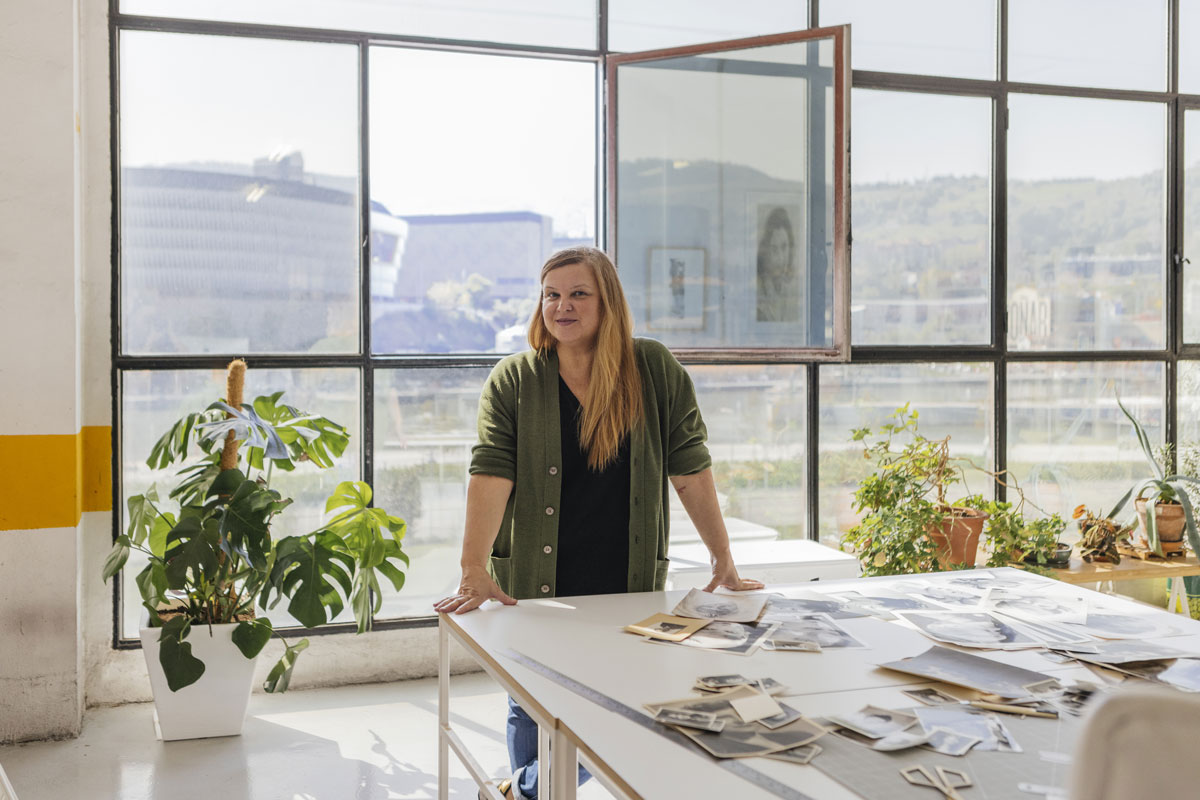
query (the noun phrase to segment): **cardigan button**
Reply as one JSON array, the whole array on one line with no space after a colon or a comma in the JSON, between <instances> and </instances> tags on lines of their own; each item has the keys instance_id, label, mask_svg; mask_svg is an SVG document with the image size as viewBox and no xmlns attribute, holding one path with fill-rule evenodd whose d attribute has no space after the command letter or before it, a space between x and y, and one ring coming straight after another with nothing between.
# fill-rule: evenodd
<instances>
[{"instance_id":1,"label":"cardigan button","mask_svg":"<svg viewBox=\"0 0 1200 800\"><path fill-rule=\"evenodd\" d=\"M546 507L545 512L547 516L553 515L554 511L555 510L551 507Z\"/></svg>"},{"instance_id":2,"label":"cardigan button","mask_svg":"<svg viewBox=\"0 0 1200 800\"><path fill-rule=\"evenodd\" d=\"M547 546L544 546L543 551L546 555L551 553L553 548L549 545L545 545Z\"/></svg>"},{"instance_id":3,"label":"cardigan button","mask_svg":"<svg viewBox=\"0 0 1200 800\"><path fill-rule=\"evenodd\" d=\"M551 476L553 476L557 474L558 470L559 469L555 466L551 466L548 471Z\"/></svg>"},{"instance_id":4,"label":"cardigan button","mask_svg":"<svg viewBox=\"0 0 1200 800\"><path fill-rule=\"evenodd\" d=\"M549 585L544 584L540 587L540 591L543 593L549 593L550 589Z\"/></svg>"}]
</instances>

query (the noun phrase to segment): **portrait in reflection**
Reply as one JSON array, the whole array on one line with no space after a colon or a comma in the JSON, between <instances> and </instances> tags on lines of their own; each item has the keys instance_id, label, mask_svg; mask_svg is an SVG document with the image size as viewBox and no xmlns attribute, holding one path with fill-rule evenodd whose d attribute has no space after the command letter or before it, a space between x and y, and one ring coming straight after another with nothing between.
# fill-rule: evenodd
<instances>
[{"instance_id":1,"label":"portrait in reflection","mask_svg":"<svg viewBox=\"0 0 1200 800\"><path fill-rule=\"evenodd\" d=\"M757 248L756 317L757 322L778 322L795 323L801 321L801 271L799 267L798 244L795 225L800 219L799 207L794 205L764 204L757 208L758 244Z\"/></svg>"}]
</instances>

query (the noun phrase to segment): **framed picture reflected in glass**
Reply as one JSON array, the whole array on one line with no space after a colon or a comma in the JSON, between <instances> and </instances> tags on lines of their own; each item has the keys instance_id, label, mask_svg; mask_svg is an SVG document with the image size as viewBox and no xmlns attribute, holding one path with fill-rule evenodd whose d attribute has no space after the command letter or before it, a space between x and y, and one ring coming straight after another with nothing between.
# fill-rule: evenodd
<instances>
[{"instance_id":1,"label":"framed picture reflected in glass","mask_svg":"<svg viewBox=\"0 0 1200 800\"><path fill-rule=\"evenodd\" d=\"M752 306L747 309L751 327L761 333L789 331L796 341L804 341L807 321L807 239L804 195L799 193L749 192L747 196L747 261L753 268L748 282L754 289L748 294Z\"/></svg>"},{"instance_id":2,"label":"framed picture reflected in glass","mask_svg":"<svg viewBox=\"0 0 1200 800\"><path fill-rule=\"evenodd\" d=\"M650 247L648 259L645 320L649 331L674 331L678 330L701 331L705 328L705 295L707 260L707 250L696 247Z\"/></svg>"}]
</instances>

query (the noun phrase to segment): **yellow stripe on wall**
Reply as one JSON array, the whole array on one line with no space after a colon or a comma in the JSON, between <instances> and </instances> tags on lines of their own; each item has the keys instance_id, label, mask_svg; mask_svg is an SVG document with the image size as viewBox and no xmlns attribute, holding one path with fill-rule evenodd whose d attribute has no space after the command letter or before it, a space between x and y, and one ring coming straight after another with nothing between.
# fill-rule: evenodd
<instances>
[{"instance_id":1,"label":"yellow stripe on wall","mask_svg":"<svg viewBox=\"0 0 1200 800\"><path fill-rule=\"evenodd\" d=\"M47 528L72 527L78 524L83 511L111 511L111 426L84 426L78 434L50 435L0 435L0 530L23 530Z\"/></svg>"}]
</instances>

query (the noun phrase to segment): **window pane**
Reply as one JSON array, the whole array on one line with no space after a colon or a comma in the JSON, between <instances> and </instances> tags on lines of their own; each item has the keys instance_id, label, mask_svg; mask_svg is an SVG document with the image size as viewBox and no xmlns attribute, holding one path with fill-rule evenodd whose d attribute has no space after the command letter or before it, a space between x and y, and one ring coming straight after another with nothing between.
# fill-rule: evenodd
<instances>
[{"instance_id":1,"label":"window pane","mask_svg":"<svg viewBox=\"0 0 1200 800\"><path fill-rule=\"evenodd\" d=\"M1008 365L1008 414L1007 455L1009 472L1025 490L1028 499L1047 513L1059 513L1068 519L1076 505L1085 504L1096 513L1107 514L1135 480L1151 475L1132 428L1116 404L1117 396L1146 429L1152 443L1162 443L1164 372L1162 363L1045 363Z\"/></svg>"},{"instance_id":2,"label":"window pane","mask_svg":"<svg viewBox=\"0 0 1200 800\"><path fill-rule=\"evenodd\" d=\"M959 0L912 0L902 3L891 0L822 0L819 7L820 27L852 23L854 69L985 79L996 78L995 2L963 2Z\"/></svg>"},{"instance_id":3,"label":"window pane","mask_svg":"<svg viewBox=\"0 0 1200 800\"><path fill-rule=\"evenodd\" d=\"M854 344L890 345L911 344L985 344L990 342L991 198L990 178L992 101L988 99L862 90L853 90L853 232L852 333Z\"/></svg>"},{"instance_id":4,"label":"window pane","mask_svg":"<svg viewBox=\"0 0 1200 800\"><path fill-rule=\"evenodd\" d=\"M1190 260L1183 268L1183 335L1186 342L1200 342L1200 110L1185 111L1184 118L1185 127L1183 164L1184 170L1183 192L1184 198L1182 213L1184 240L1183 255Z\"/></svg>"},{"instance_id":5,"label":"window pane","mask_svg":"<svg viewBox=\"0 0 1200 800\"><path fill-rule=\"evenodd\" d=\"M1011 94L1008 169L1008 346L1022 350L1154 349L1164 347L1165 246L1165 206L1164 165L1165 109L1161 104Z\"/></svg>"},{"instance_id":6,"label":"window pane","mask_svg":"<svg viewBox=\"0 0 1200 800\"><path fill-rule=\"evenodd\" d=\"M594 243L596 143L595 64L388 48L371 49L372 349L378 353L449 352L511 352L525 348L524 327L537 304L539 268L554 250L571 245Z\"/></svg>"},{"instance_id":7,"label":"window pane","mask_svg":"<svg viewBox=\"0 0 1200 800\"><path fill-rule=\"evenodd\" d=\"M273 472L270 486L296 501L277 517L272 528L274 538L311 531L321 524L326 499L340 481L361 479L359 454L362 447L359 390L360 376L356 370L311 368L291 370L253 369L247 371L244 398L247 403L259 396L284 391L281 401L304 411L324 416L346 427L352 437L349 446L335 467L323 470L303 464L293 473ZM145 464L153 445L178 419L189 413L201 410L225 394L225 371L129 371L122 373L122 436L121 492L124 498L143 492L154 482L161 490L174 485L176 465L154 472ZM122 636L136 639L143 610L135 578L147 562L134 551L123 572ZM286 602L268 613L275 627L299 624L286 613ZM120 531L127 529L126 504L120 503Z\"/></svg>"},{"instance_id":8,"label":"window pane","mask_svg":"<svg viewBox=\"0 0 1200 800\"><path fill-rule=\"evenodd\" d=\"M643 0L610 0L608 7L609 51L632 52L719 41L798 30L807 29L807 3L790 0L746 0L733 5L721 0L658 0L649 4Z\"/></svg>"},{"instance_id":9,"label":"window pane","mask_svg":"<svg viewBox=\"0 0 1200 800\"><path fill-rule=\"evenodd\" d=\"M476 422L480 391L490 371L486 368L377 370L375 376L374 484L376 503L406 520L407 528L403 546L412 561L403 590L397 593L390 584L383 583L383 606L377 617L390 618L432 615L431 603L454 592L460 576L460 558L465 519L465 500L471 449L477 439Z\"/></svg>"},{"instance_id":10,"label":"window pane","mask_svg":"<svg viewBox=\"0 0 1200 800\"><path fill-rule=\"evenodd\" d=\"M1193 2L1181 2L1179 11L1180 43L1179 88L1182 93L1200 94L1200 4Z\"/></svg>"},{"instance_id":11,"label":"window pane","mask_svg":"<svg viewBox=\"0 0 1200 800\"><path fill-rule=\"evenodd\" d=\"M937 364L820 366L820 429L819 434L820 540L836 548L842 534L860 521L853 509L853 495L859 481L870 472L870 463L862 457L862 444L851 441L851 429L868 426L874 430L906 402L919 413L919 431L929 439L951 436L951 456L969 459L973 463L990 470L994 461L993 421L994 389L990 364L941 363ZM967 471L967 486L954 497L975 493L991 496L990 480L979 472Z\"/></svg>"},{"instance_id":12,"label":"window pane","mask_svg":"<svg viewBox=\"0 0 1200 800\"><path fill-rule=\"evenodd\" d=\"M1180 473L1193 477L1200 478L1200 361L1179 361L1178 366L1177 395L1178 447L1176 468Z\"/></svg>"},{"instance_id":13,"label":"window pane","mask_svg":"<svg viewBox=\"0 0 1200 800\"><path fill-rule=\"evenodd\" d=\"M1107 88L1166 90L1166 0L1154 0L1132 4L1124 0L1009 0L1009 78L1014 81Z\"/></svg>"},{"instance_id":14,"label":"window pane","mask_svg":"<svg viewBox=\"0 0 1200 800\"><path fill-rule=\"evenodd\" d=\"M618 67L617 108L617 255L638 330L677 347L833 348L833 243L827 220L833 201L832 139L826 125L835 112L828 91L834 75L832 39L623 64Z\"/></svg>"},{"instance_id":15,"label":"window pane","mask_svg":"<svg viewBox=\"0 0 1200 800\"><path fill-rule=\"evenodd\" d=\"M121 323L123 352L131 354L354 352L358 350L359 249L358 216L357 55L353 46L127 31L120 37Z\"/></svg>"},{"instance_id":16,"label":"window pane","mask_svg":"<svg viewBox=\"0 0 1200 800\"><path fill-rule=\"evenodd\" d=\"M335 2L297 2L293 0L120 0L121 13L129 14L344 30L438 38L446 38L593 50L596 46L596 0L507 0L503 4L490 0L457 0L453 4L440 0L339 0Z\"/></svg>"},{"instance_id":17,"label":"window pane","mask_svg":"<svg viewBox=\"0 0 1200 800\"><path fill-rule=\"evenodd\" d=\"M718 494L731 540L805 539L805 469L806 388L804 366L792 365L762 366L691 366L687 367L696 387L698 401L708 430L708 442ZM671 492L671 548L698 544L701 540L674 492Z\"/></svg>"}]
</instances>

